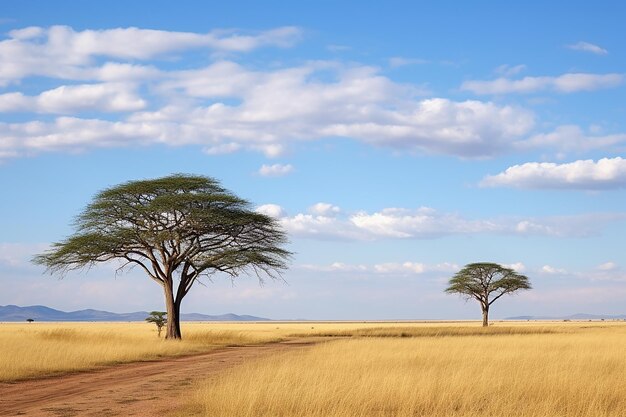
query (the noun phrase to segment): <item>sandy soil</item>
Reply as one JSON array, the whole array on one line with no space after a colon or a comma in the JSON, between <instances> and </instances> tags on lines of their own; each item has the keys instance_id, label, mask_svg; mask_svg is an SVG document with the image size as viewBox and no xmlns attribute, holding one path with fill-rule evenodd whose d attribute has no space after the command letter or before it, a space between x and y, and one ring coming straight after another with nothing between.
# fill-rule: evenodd
<instances>
[{"instance_id":1,"label":"sandy soil","mask_svg":"<svg viewBox=\"0 0 626 417\"><path fill-rule=\"evenodd\" d=\"M121 365L80 373L13 383L0 383L0 416L72 417L77 416L96 416L100 417L123 416L154 417L163 416L179 407L184 399L184 395L196 380L209 378L222 370L229 368L250 360L284 351L302 348L316 343L315 339L307 339L262 345L222 348L212 352L182 357Z\"/></svg>"}]
</instances>

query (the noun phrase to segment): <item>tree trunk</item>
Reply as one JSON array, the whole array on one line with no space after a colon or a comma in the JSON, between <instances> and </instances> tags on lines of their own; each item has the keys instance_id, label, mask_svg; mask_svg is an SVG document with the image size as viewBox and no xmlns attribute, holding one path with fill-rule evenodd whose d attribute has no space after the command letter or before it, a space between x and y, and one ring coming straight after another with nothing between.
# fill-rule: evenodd
<instances>
[{"instance_id":1,"label":"tree trunk","mask_svg":"<svg viewBox=\"0 0 626 417\"><path fill-rule=\"evenodd\" d=\"M175 300L171 286L165 285L165 300L167 315L167 321L165 339L181 339L182 337L180 327L180 300Z\"/></svg>"},{"instance_id":2,"label":"tree trunk","mask_svg":"<svg viewBox=\"0 0 626 417\"><path fill-rule=\"evenodd\" d=\"M482 311L483 321L482 326L484 327L488 327L488 318L489 308L487 307L483 307Z\"/></svg>"}]
</instances>

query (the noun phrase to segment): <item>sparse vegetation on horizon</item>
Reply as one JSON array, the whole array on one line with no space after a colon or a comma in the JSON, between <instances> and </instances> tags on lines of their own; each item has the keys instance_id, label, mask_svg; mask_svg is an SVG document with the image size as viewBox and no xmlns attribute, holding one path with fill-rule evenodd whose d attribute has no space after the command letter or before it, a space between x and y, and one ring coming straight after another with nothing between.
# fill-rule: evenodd
<instances>
[{"instance_id":1,"label":"sparse vegetation on horizon","mask_svg":"<svg viewBox=\"0 0 626 417\"><path fill-rule=\"evenodd\" d=\"M397 338L426 337L484 336L519 335L557 333L566 331L565 330L546 326L538 326L526 327L506 325L499 327L477 327L465 325L466 326L447 326L443 327L435 326L426 327L420 326L407 326L395 325L397 326L377 327L371 327L352 329L342 329L315 331L308 333L296 333L292 335L297 337L308 336L331 337L377 337L382 338L386 337Z\"/></svg>"}]
</instances>

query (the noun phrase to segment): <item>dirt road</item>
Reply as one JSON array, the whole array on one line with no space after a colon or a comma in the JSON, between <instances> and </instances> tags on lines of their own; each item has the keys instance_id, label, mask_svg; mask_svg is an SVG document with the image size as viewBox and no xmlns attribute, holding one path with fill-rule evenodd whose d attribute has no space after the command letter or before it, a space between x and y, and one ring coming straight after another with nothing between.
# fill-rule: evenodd
<instances>
[{"instance_id":1,"label":"dirt road","mask_svg":"<svg viewBox=\"0 0 626 417\"><path fill-rule=\"evenodd\" d=\"M186 391L190 388L194 381L208 378L223 370L253 359L289 350L294 350L315 344L315 339L287 341L265 345L223 348L207 353L156 361L126 364L87 372L15 383L0 383L0 416L66 417L83 416L105 417L120 416L154 417L163 416L179 407Z\"/></svg>"}]
</instances>

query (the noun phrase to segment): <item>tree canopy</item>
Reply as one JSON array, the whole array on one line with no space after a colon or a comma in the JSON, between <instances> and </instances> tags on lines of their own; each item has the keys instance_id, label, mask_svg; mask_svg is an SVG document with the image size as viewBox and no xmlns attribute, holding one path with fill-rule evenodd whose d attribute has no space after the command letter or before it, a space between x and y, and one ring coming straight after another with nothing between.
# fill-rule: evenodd
<instances>
[{"instance_id":1,"label":"tree canopy","mask_svg":"<svg viewBox=\"0 0 626 417\"><path fill-rule=\"evenodd\" d=\"M491 304L506 294L510 294L519 290L532 289L528 277L518 273L512 269L493 263L473 263L467 265L453 276L449 281L449 286L444 290L448 293L457 293L462 295L469 299L476 299L480 303L483 314L483 326L488 326L488 315Z\"/></svg>"},{"instance_id":2,"label":"tree canopy","mask_svg":"<svg viewBox=\"0 0 626 417\"><path fill-rule=\"evenodd\" d=\"M217 180L209 177L178 174L157 179L132 181L99 192L76 220L74 234L63 241L53 244L50 250L34 258L34 262L46 266L48 272L63 274L70 271L117 259L123 261L120 270L130 267L139 267L152 279L164 288L168 320L166 338L180 338L179 312L182 299L200 278L222 272L233 278L243 273L256 275L261 281L266 277L277 278L286 267L291 253L282 247L287 243L287 236L275 219L252 210L249 203L222 187Z\"/></svg>"},{"instance_id":3,"label":"tree canopy","mask_svg":"<svg viewBox=\"0 0 626 417\"><path fill-rule=\"evenodd\" d=\"M156 325L158 333L158 337L162 336L161 335L162 329L166 324L167 322L167 314L166 312L158 311L151 311L149 316L145 319L146 322L153 323Z\"/></svg>"}]
</instances>

